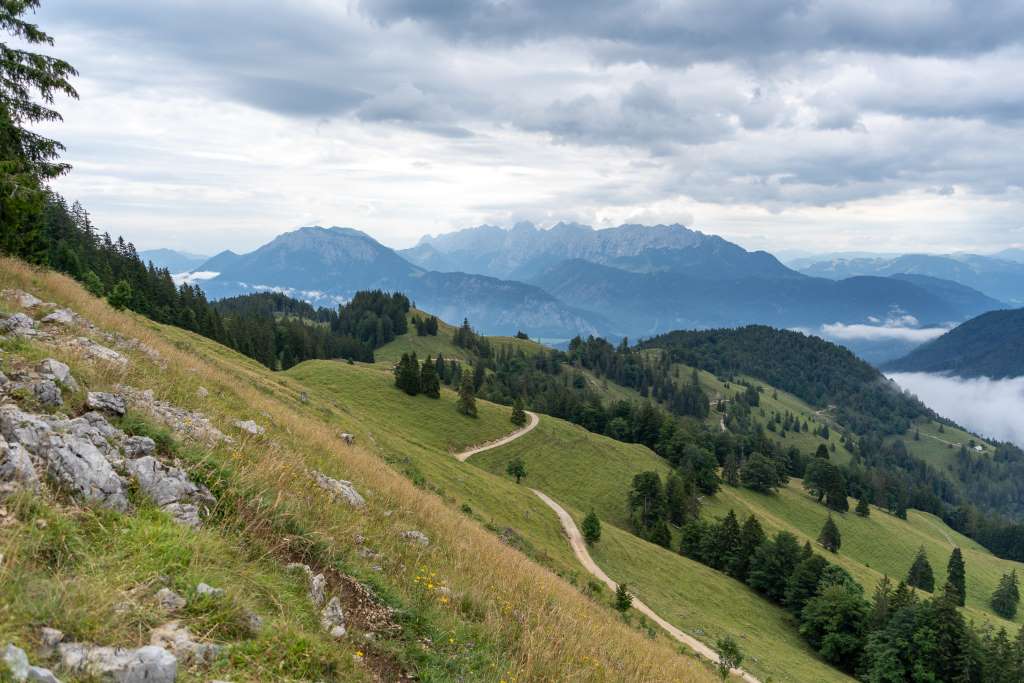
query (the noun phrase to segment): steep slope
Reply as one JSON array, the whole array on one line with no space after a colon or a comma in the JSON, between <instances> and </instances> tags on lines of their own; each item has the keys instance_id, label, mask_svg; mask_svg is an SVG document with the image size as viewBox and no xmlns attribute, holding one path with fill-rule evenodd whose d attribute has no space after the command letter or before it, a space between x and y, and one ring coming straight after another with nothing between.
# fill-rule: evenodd
<instances>
[{"instance_id":1,"label":"steep slope","mask_svg":"<svg viewBox=\"0 0 1024 683\"><path fill-rule=\"evenodd\" d=\"M885 365L885 370L905 372L929 372L948 373L964 377L979 377L984 376L997 379L1024 376L1024 309L989 312L964 323L942 336L920 347L904 357Z\"/></svg>"},{"instance_id":2,"label":"steep slope","mask_svg":"<svg viewBox=\"0 0 1024 683\"><path fill-rule=\"evenodd\" d=\"M69 363L84 391L65 394L65 411L80 412L85 389L128 392L124 384L154 392L131 392L131 409L120 427L154 435L161 458L175 457L183 471L207 485L217 500L198 531L175 524L143 498L131 498L136 515L99 511L50 494L9 503L0 536L1 639L28 646L34 662L51 662L36 646L40 624L60 627L70 639L134 648L149 641L149 629L170 616L159 607L155 593L162 584L186 591L189 605L180 616L200 639L225 647L207 666L193 662L186 679L279 680L396 680L406 673L430 680L491 679L499 673L521 680L606 678L712 680L709 673L662 640L652 641L500 541L478 524L380 462L374 443L387 438L397 416L377 411L373 429L303 385L202 337L112 310L67 279L5 260L0 261L0 288L20 288L71 309L97 326L75 321L67 333L56 323L41 326L46 335L4 340L5 371L15 371L47 354ZM295 560L325 573L329 594L341 595L349 633L336 640L322 629L320 609L308 600L306 575L287 568ZM354 508L317 486L313 471L350 481L366 502ZM232 438L208 443L188 436L206 423ZM474 440L499 426L483 417L479 433L470 428L453 442ZM202 580L225 589L225 595L204 598L196 587ZM261 615L266 625L251 636L245 609ZM99 352L95 344L114 344L126 363ZM430 539L423 545L400 534L410 530L422 531ZM65 335L95 337L92 344L66 344ZM489 480L486 494L501 498L502 483ZM356 445L345 445L337 431L355 431ZM14 397L24 409L41 409L20 394ZM387 368L372 370L384 379ZM41 319L45 309L28 312Z\"/></svg>"},{"instance_id":3,"label":"steep slope","mask_svg":"<svg viewBox=\"0 0 1024 683\"><path fill-rule=\"evenodd\" d=\"M1009 302L1024 302L1024 265L1009 259L970 254L937 255L923 254L908 254L895 257L836 259L814 263L801 269L804 274L833 279L840 279L863 275L885 276L901 274L923 275L953 281L980 291L992 298Z\"/></svg>"},{"instance_id":4,"label":"steep slope","mask_svg":"<svg viewBox=\"0 0 1024 683\"><path fill-rule=\"evenodd\" d=\"M199 270L214 272L218 275L198 282L209 297L216 298L273 289L318 305L331 306L348 299L358 290L377 289L402 292L421 305L453 321L468 317L481 329L493 334L513 334L521 328L534 335L563 340L578 334L592 334L608 330L609 324L601 315L567 307L547 292L531 285L479 275L428 271L413 265L366 234L350 228L305 227L279 236L269 243L248 254L221 253L200 266Z\"/></svg>"}]
</instances>

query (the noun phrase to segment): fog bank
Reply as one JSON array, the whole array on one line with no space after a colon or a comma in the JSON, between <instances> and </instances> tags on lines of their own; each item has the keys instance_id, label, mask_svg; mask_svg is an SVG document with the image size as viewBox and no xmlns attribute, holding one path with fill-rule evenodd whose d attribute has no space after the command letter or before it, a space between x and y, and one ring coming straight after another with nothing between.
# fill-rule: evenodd
<instances>
[{"instance_id":1,"label":"fog bank","mask_svg":"<svg viewBox=\"0 0 1024 683\"><path fill-rule=\"evenodd\" d=\"M1024 377L996 380L985 378L971 379L926 373L893 373L888 376L903 388L915 394L927 405L938 413L983 436L1003 441L1010 441L1024 449Z\"/></svg>"}]
</instances>

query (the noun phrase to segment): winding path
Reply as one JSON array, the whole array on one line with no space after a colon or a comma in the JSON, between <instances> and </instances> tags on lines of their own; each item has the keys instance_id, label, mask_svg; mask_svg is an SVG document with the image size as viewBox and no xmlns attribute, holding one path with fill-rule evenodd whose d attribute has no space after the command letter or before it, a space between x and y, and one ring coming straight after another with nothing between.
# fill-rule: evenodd
<instances>
[{"instance_id":1,"label":"winding path","mask_svg":"<svg viewBox=\"0 0 1024 683\"><path fill-rule=\"evenodd\" d=\"M470 457L479 453L503 446L523 436L533 430L539 424L539 417L534 413L529 411L525 411L529 419L528 423L522 427L497 440L474 446L467 450L454 454L454 457L461 462L465 462Z\"/></svg>"},{"instance_id":2,"label":"winding path","mask_svg":"<svg viewBox=\"0 0 1024 683\"><path fill-rule=\"evenodd\" d=\"M590 555L582 535L569 513L550 497L536 489L529 489L556 513L577 559L589 573L607 585L613 592L619 587L594 561ZM634 598L632 604L633 608L653 621L675 639L715 664L720 660L716 651L701 641L687 634L661 617L644 603ZM477 446L453 455L461 462L465 462L469 457L507 444L533 430L539 422L539 418L535 413L527 411L529 419L528 424L500 439ZM749 683L761 683L759 679L741 669L733 669L732 674Z\"/></svg>"}]
</instances>

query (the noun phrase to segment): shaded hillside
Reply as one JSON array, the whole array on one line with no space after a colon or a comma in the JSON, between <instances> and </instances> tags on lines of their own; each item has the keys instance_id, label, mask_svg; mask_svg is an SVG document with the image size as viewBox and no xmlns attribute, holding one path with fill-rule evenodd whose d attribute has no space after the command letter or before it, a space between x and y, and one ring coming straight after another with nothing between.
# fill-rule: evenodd
<instances>
[{"instance_id":1,"label":"shaded hillside","mask_svg":"<svg viewBox=\"0 0 1024 683\"><path fill-rule=\"evenodd\" d=\"M942 336L920 347L904 357L885 365L885 369L891 371L912 372L948 373L964 377L988 377L997 379L1024 376L1024 309L1014 309L987 313L964 323Z\"/></svg>"}]
</instances>

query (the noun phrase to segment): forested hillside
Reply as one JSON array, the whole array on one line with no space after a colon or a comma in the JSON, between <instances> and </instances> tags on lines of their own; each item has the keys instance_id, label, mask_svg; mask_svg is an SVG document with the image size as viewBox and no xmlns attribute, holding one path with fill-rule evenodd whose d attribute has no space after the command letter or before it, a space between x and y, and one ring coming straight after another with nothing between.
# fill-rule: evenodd
<instances>
[{"instance_id":1,"label":"forested hillside","mask_svg":"<svg viewBox=\"0 0 1024 683\"><path fill-rule=\"evenodd\" d=\"M906 356L885 365L886 371L947 373L963 377L987 377L995 379L1024 376L1024 308L989 312L965 322L942 336L916 349Z\"/></svg>"}]
</instances>

